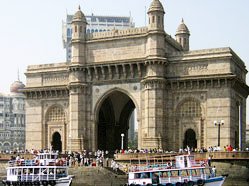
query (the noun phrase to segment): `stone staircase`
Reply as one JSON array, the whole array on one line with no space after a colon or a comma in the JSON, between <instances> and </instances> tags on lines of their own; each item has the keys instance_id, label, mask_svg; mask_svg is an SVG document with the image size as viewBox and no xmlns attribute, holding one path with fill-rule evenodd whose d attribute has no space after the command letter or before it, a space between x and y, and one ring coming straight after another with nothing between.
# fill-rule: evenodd
<instances>
[{"instance_id":1,"label":"stone staircase","mask_svg":"<svg viewBox=\"0 0 249 186\"><path fill-rule=\"evenodd\" d=\"M225 162L218 162L220 163L215 162L211 165L213 166L214 164L217 168L217 175L228 175L223 185L224 186L248 186L249 184L249 171L248 166L249 168L249 163L245 164L247 163L236 161L237 162L231 161L227 162L227 161Z\"/></svg>"},{"instance_id":2,"label":"stone staircase","mask_svg":"<svg viewBox=\"0 0 249 186\"><path fill-rule=\"evenodd\" d=\"M127 175L123 174L117 174L114 172L102 167L75 167L69 169L69 174L73 175L76 177L73 179L73 183L72 186L123 186L126 182L127 184Z\"/></svg>"}]
</instances>

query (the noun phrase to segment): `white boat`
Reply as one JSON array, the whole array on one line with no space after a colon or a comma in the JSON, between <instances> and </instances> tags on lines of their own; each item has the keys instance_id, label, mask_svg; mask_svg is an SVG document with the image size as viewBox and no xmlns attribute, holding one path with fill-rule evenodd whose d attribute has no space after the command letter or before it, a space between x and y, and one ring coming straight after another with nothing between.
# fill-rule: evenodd
<instances>
[{"instance_id":1,"label":"white boat","mask_svg":"<svg viewBox=\"0 0 249 186\"><path fill-rule=\"evenodd\" d=\"M66 160L58 158L58 153L50 151L46 152L37 154L36 158L29 160L20 159L16 160L12 160L8 162L7 172L7 176L6 180L3 180L2 183L9 186L11 185L15 186L16 185L38 185L49 186L47 185L56 186L67 186L71 185L73 177L72 175L68 175L68 168Z\"/></svg>"},{"instance_id":2,"label":"white boat","mask_svg":"<svg viewBox=\"0 0 249 186\"><path fill-rule=\"evenodd\" d=\"M204 186L202 185L209 186L221 186L226 178L225 176L216 176L213 167L208 167L203 164L199 162L197 163L195 159L194 155L186 154L188 155L181 155L175 156L175 160L173 164L173 162L169 162L165 164L157 164L141 166L137 165L130 168L128 174L128 184L125 185L134 186L191 186L195 185Z\"/></svg>"}]
</instances>

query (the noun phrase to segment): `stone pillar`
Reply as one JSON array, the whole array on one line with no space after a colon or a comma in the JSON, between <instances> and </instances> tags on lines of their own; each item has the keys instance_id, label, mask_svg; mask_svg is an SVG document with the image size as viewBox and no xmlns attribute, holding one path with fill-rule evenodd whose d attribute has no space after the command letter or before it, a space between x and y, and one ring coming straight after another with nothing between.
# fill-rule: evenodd
<instances>
[{"instance_id":1,"label":"stone pillar","mask_svg":"<svg viewBox=\"0 0 249 186\"><path fill-rule=\"evenodd\" d=\"M165 69L166 59L162 60L156 59L158 60L147 61L146 76L142 81L143 87L143 96L142 119L142 143L140 148L163 148L164 140L164 125L166 121L165 118L165 85L166 81L163 76Z\"/></svg>"},{"instance_id":2,"label":"stone pillar","mask_svg":"<svg viewBox=\"0 0 249 186\"><path fill-rule=\"evenodd\" d=\"M69 121L68 136L67 151L82 151L82 150L87 148L86 146L86 142L87 138L85 132L87 127L86 114L86 96L87 88L86 84L80 83L71 83L69 86L69 93L70 91L69 100Z\"/></svg>"}]
</instances>

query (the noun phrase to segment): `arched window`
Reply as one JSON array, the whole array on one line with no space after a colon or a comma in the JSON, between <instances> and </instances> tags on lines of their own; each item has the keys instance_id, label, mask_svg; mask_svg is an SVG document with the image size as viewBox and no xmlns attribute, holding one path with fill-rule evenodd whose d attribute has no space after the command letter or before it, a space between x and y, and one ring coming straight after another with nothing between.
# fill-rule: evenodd
<instances>
[{"instance_id":1,"label":"arched window","mask_svg":"<svg viewBox=\"0 0 249 186\"><path fill-rule=\"evenodd\" d=\"M184 38L183 43L184 48L185 47L187 42L186 38Z\"/></svg>"},{"instance_id":2,"label":"arched window","mask_svg":"<svg viewBox=\"0 0 249 186\"><path fill-rule=\"evenodd\" d=\"M177 115L181 117L201 117L201 108L200 103L194 100L188 100L181 104L177 112Z\"/></svg>"},{"instance_id":3,"label":"arched window","mask_svg":"<svg viewBox=\"0 0 249 186\"><path fill-rule=\"evenodd\" d=\"M80 34L82 31L82 26L80 26Z\"/></svg>"},{"instance_id":4,"label":"arched window","mask_svg":"<svg viewBox=\"0 0 249 186\"><path fill-rule=\"evenodd\" d=\"M61 107L55 106L53 107L48 111L47 120L48 121L64 121L65 119L65 113L64 111Z\"/></svg>"},{"instance_id":5,"label":"arched window","mask_svg":"<svg viewBox=\"0 0 249 186\"><path fill-rule=\"evenodd\" d=\"M155 21L155 16L152 16L152 23L156 22Z\"/></svg>"},{"instance_id":6,"label":"arched window","mask_svg":"<svg viewBox=\"0 0 249 186\"><path fill-rule=\"evenodd\" d=\"M75 26L75 33L77 33L77 26Z\"/></svg>"}]
</instances>

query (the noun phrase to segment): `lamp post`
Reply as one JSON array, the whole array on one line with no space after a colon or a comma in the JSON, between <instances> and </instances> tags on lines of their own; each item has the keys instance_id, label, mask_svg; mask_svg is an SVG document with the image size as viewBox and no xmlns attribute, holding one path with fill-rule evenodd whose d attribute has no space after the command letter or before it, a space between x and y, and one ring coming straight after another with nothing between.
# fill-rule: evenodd
<instances>
[{"instance_id":1,"label":"lamp post","mask_svg":"<svg viewBox=\"0 0 249 186\"><path fill-rule=\"evenodd\" d=\"M69 134L69 141L70 139L69 144L69 153L70 155L72 151L71 147L72 148L71 144L72 146L71 141L71 134Z\"/></svg>"},{"instance_id":2,"label":"lamp post","mask_svg":"<svg viewBox=\"0 0 249 186\"><path fill-rule=\"evenodd\" d=\"M123 134L125 133L121 133L121 150L123 150L123 140L125 135Z\"/></svg>"},{"instance_id":3,"label":"lamp post","mask_svg":"<svg viewBox=\"0 0 249 186\"><path fill-rule=\"evenodd\" d=\"M214 125L217 126L218 126L218 148L220 145L220 126L223 125L224 125L224 120L219 120L221 121L214 121Z\"/></svg>"}]
</instances>

